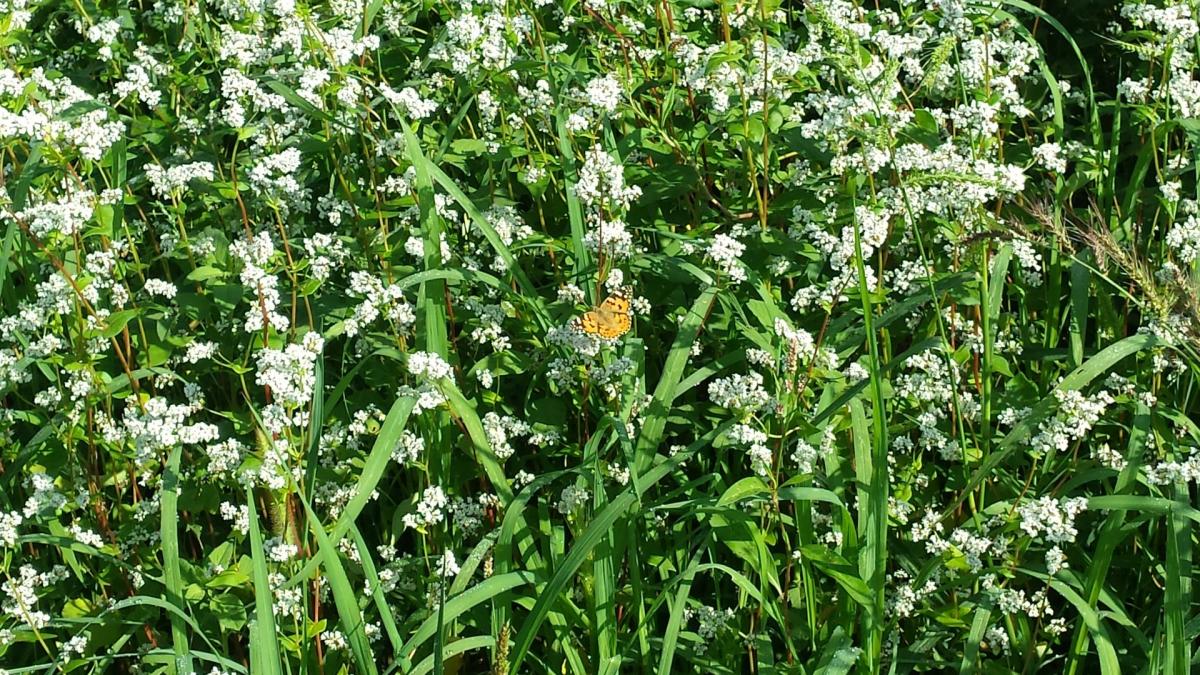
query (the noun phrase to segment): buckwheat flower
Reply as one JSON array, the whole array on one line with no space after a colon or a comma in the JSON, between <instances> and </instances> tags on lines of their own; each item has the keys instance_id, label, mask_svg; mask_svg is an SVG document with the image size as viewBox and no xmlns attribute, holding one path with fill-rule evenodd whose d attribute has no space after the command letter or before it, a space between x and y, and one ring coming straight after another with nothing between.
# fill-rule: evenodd
<instances>
[{"instance_id":1,"label":"buckwheat flower","mask_svg":"<svg viewBox=\"0 0 1200 675\"><path fill-rule=\"evenodd\" d=\"M1200 216L1191 212L1183 221L1173 224L1167 234L1165 241L1179 260L1187 265L1200 258Z\"/></svg>"},{"instance_id":2,"label":"buckwheat flower","mask_svg":"<svg viewBox=\"0 0 1200 675\"><path fill-rule=\"evenodd\" d=\"M216 342L206 341L195 341L188 344L184 354L181 359L184 363L195 364L202 360L209 359L216 355L218 350Z\"/></svg>"},{"instance_id":3,"label":"buckwheat flower","mask_svg":"<svg viewBox=\"0 0 1200 675\"><path fill-rule=\"evenodd\" d=\"M160 279L148 279L144 285L144 289L149 295L161 297L169 300L174 298L177 293L177 289L173 283Z\"/></svg>"},{"instance_id":4,"label":"buckwheat flower","mask_svg":"<svg viewBox=\"0 0 1200 675\"><path fill-rule=\"evenodd\" d=\"M569 485L562 490L556 506L557 510L562 514L569 516L575 513L576 510L586 505L589 500L591 495L587 489L578 487L574 485Z\"/></svg>"},{"instance_id":5,"label":"buckwheat flower","mask_svg":"<svg viewBox=\"0 0 1200 675\"><path fill-rule=\"evenodd\" d=\"M269 560L280 563L286 562L296 556L299 550L295 544L283 542L279 537L273 537L263 542L264 552Z\"/></svg>"},{"instance_id":6,"label":"buckwheat flower","mask_svg":"<svg viewBox=\"0 0 1200 675\"><path fill-rule=\"evenodd\" d=\"M1181 482L1190 483L1200 482L1200 454L1194 448L1186 459L1160 462L1151 466L1146 469L1146 479L1148 483L1155 485L1167 485Z\"/></svg>"},{"instance_id":7,"label":"buckwheat flower","mask_svg":"<svg viewBox=\"0 0 1200 675\"><path fill-rule=\"evenodd\" d=\"M756 348L751 348L746 351L747 361L752 365L763 367L770 367L775 365L775 356L768 351Z\"/></svg>"},{"instance_id":8,"label":"buckwheat flower","mask_svg":"<svg viewBox=\"0 0 1200 675\"><path fill-rule=\"evenodd\" d=\"M1127 465L1127 460L1118 450L1112 449L1108 443L1103 443L1092 449L1092 457L1105 466L1116 471L1123 471Z\"/></svg>"},{"instance_id":9,"label":"buckwheat flower","mask_svg":"<svg viewBox=\"0 0 1200 675\"><path fill-rule=\"evenodd\" d=\"M452 373L452 368L442 357L434 353L417 351L409 354L406 366L409 373L417 378L431 382L451 377Z\"/></svg>"},{"instance_id":10,"label":"buckwheat flower","mask_svg":"<svg viewBox=\"0 0 1200 675\"><path fill-rule=\"evenodd\" d=\"M615 111L621 100L622 91L621 84L611 72L603 76L593 79L587 85L585 91L586 98L589 105L610 114Z\"/></svg>"},{"instance_id":11,"label":"buckwheat flower","mask_svg":"<svg viewBox=\"0 0 1200 675\"><path fill-rule=\"evenodd\" d=\"M271 388L273 400L285 406L294 407L305 406L312 398L316 379L315 372L315 364L321 353L324 341L318 333L310 332L305 334L301 344L293 343L281 350L269 348L260 350L257 354L256 384Z\"/></svg>"},{"instance_id":12,"label":"buckwheat flower","mask_svg":"<svg viewBox=\"0 0 1200 675\"><path fill-rule=\"evenodd\" d=\"M6 547L15 547L19 533L18 528L23 523L24 518L19 511L10 511L8 512L0 512L0 544Z\"/></svg>"},{"instance_id":13,"label":"buckwheat flower","mask_svg":"<svg viewBox=\"0 0 1200 675\"><path fill-rule=\"evenodd\" d=\"M614 463L607 466L607 475L614 480L618 485L627 486L631 478L631 472L629 468Z\"/></svg>"},{"instance_id":14,"label":"buckwheat flower","mask_svg":"<svg viewBox=\"0 0 1200 675\"><path fill-rule=\"evenodd\" d=\"M1182 185L1177 179L1173 181L1168 181L1160 185L1160 190L1165 201L1172 204L1178 203L1180 200Z\"/></svg>"},{"instance_id":15,"label":"buckwheat flower","mask_svg":"<svg viewBox=\"0 0 1200 675\"><path fill-rule=\"evenodd\" d=\"M494 376L491 370L485 368L477 371L475 376L477 381L482 388L489 389L494 385Z\"/></svg>"},{"instance_id":16,"label":"buckwheat flower","mask_svg":"<svg viewBox=\"0 0 1200 675\"><path fill-rule=\"evenodd\" d=\"M739 283L746 280L747 276L740 259L745 250L745 245L727 234L718 234L710 244L707 250L707 255L717 266L720 270L736 283Z\"/></svg>"},{"instance_id":17,"label":"buckwheat flower","mask_svg":"<svg viewBox=\"0 0 1200 675\"><path fill-rule=\"evenodd\" d=\"M353 271L351 275L349 294L354 297L362 298L362 302L355 308L353 315L344 322L344 329L347 335L352 337L357 335L383 315L397 330L403 330L415 323L416 313L405 297L402 287L396 284L387 284L365 271Z\"/></svg>"},{"instance_id":18,"label":"buckwheat flower","mask_svg":"<svg viewBox=\"0 0 1200 675\"><path fill-rule=\"evenodd\" d=\"M233 529L244 535L248 535L250 529L248 505L235 505L227 501L221 503L219 510L220 516L225 520L232 523Z\"/></svg>"},{"instance_id":19,"label":"buckwheat flower","mask_svg":"<svg viewBox=\"0 0 1200 675\"><path fill-rule=\"evenodd\" d=\"M73 523L68 529L73 538L80 543L99 549L104 547L103 539L93 531L83 528L77 523Z\"/></svg>"},{"instance_id":20,"label":"buckwheat flower","mask_svg":"<svg viewBox=\"0 0 1200 675\"><path fill-rule=\"evenodd\" d=\"M433 100L422 98L417 90L411 87L406 87L398 92L385 84L380 84L380 90L385 99L394 106L404 115L411 119L423 119L437 112L438 104Z\"/></svg>"},{"instance_id":21,"label":"buckwheat flower","mask_svg":"<svg viewBox=\"0 0 1200 675\"><path fill-rule=\"evenodd\" d=\"M28 205L22 210L13 214L15 220L27 223L31 233L40 238L44 238L54 233L70 237L80 232L92 218L95 211L93 204L94 195L86 190L75 190L57 197L50 195L31 196Z\"/></svg>"},{"instance_id":22,"label":"buckwheat flower","mask_svg":"<svg viewBox=\"0 0 1200 675\"><path fill-rule=\"evenodd\" d=\"M1119 96L1132 103L1144 103L1150 95L1153 87L1148 79L1137 79L1127 78L1117 85L1117 92Z\"/></svg>"},{"instance_id":23,"label":"buckwheat flower","mask_svg":"<svg viewBox=\"0 0 1200 675\"><path fill-rule=\"evenodd\" d=\"M625 184L623 166L616 161L614 157L597 144L586 153L576 186L576 193L583 204L590 207L605 205L613 209L626 208L641 195L641 188Z\"/></svg>"},{"instance_id":24,"label":"buckwheat flower","mask_svg":"<svg viewBox=\"0 0 1200 675\"><path fill-rule=\"evenodd\" d=\"M1067 169L1066 159L1063 155L1062 148L1058 143L1046 142L1034 148L1033 153L1034 158L1048 170L1055 173L1061 174L1066 173Z\"/></svg>"},{"instance_id":25,"label":"buckwheat flower","mask_svg":"<svg viewBox=\"0 0 1200 675\"><path fill-rule=\"evenodd\" d=\"M1032 451L1038 453L1062 452L1068 450L1072 442L1083 439L1097 422L1114 399L1106 390L1089 397L1078 390L1068 390L1056 389L1054 394L1059 406L1054 416L1040 424L1037 432L1029 441Z\"/></svg>"},{"instance_id":26,"label":"buckwheat flower","mask_svg":"<svg viewBox=\"0 0 1200 675\"><path fill-rule=\"evenodd\" d=\"M67 504L68 500L56 487L54 477L44 473L33 473L26 481L27 487L32 493L27 499L23 509L24 518L31 518L41 513L56 510Z\"/></svg>"},{"instance_id":27,"label":"buckwheat flower","mask_svg":"<svg viewBox=\"0 0 1200 675\"><path fill-rule=\"evenodd\" d=\"M449 500L440 486L430 486L423 492L421 500L418 502L415 513L404 514L403 521L406 528L422 529L442 522L445 518Z\"/></svg>"},{"instance_id":28,"label":"buckwheat flower","mask_svg":"<svg viewBox=\"0 0 1200 675\"><path fill-rule=\"evenodd\" d=\"M211 473L217 476L232 477L234 471L240 466L246 450L245 445L233 438L228 440L209 445L207 451L209 461L208 468Z\"/></svg>"},{"instance_id":29,"label":"buckwheat flower","mask_svg":"<svg viewBox=\"0 0 1200 675\"><path fill-rule=\"evenodd\" d=\"M813 473L817 462L819 458L818 450L808 443L803 440L799 440L794 451L790 457L791 461L795 464L799 473L804 474L808 474Z\"/></svg>"},{"instance_id":30,"label":"buckwheat flower","mask_svg":"<svg viewBox=\"0 0 1200 675\"><path fill-rule=\"evenodd\" d=\"M584 236L584 245L589 251L596 252L602 251L612 259L625 259L631 257L635 251L633 238L624 221L618 218L607 219L594 215L588 217L592 226Z\"/></svg>"},{"instance_id":31,"label":"buckwheat flower","mask_svg":"<svg viewBox=\"0 0 1200 675\"><path fill-rule=\"evenodd\" d=\"M300 151L296 148L288 148L276 154L264 156L255 163L247 173L247 178L253 187L269 195L293 195L301 192L301 187L295 175L300 166L302 158Z\"/></svg>"},{"instance_id":32,"label":"buckwheat flower","mask_svg":"<svg viewBox=\"0 0 1200 675\"><path fill-rule=\"evenodd\" d=\"M1061 570L1067 568L1068 564L1065 555L1059 546L1054 546L1045 554L1045 561L1048 574L1055 575Z\"/></svg>"},{"instance_id":33,"label":"buckwheat flower","mask_svg":"<svg viewBox=\"0 0 1200 675\"><path fill-rule=\"evenodd\" d=\"M391 453L392 459L400 464L405 464L416 461L424 451L425 445L424 439L409 431L405 430L401 435Z\"/></svg>"},{"instance_id":34,"label":"buckwheat flower","mask_svg":"<svg viewBox=\"0 0 1200 675\"><path fill-rule=\"evenodd\" d=\"M452 551L446 550L440 558L435 566L435 573L443 579L457 576L461 570Z\"/></svg>"},{"instance_id":35,"label":"buckwheat flower","mask_svg":"<svg viewBox=\"0 0 1200 675\"><path fill-rule=\"evenodd\" d=\"M697 654L703 654L709 646L725 628L729 621L736 615L732 609L718 610L708 605L701 605L695 608L689 607L684 609L684 618L689 621L694 619L697 623L696 630L702 640L695 647Z\"/></svg>"},{"instance_id":36,"label":"buckwheat flower","mask_svg":"<svg viewBox=\"0 0 1200 675\"><path fill-rule=\"evenodd\" d=\"M1020 527L1032 538L1045 540L1054 543L1069 543L1074 541L1077 534L1074 524L1076 516L1087 509L1087 499L1082 497L1057 499L1047 496L1024 503L1018 507L1017 511L1021 518Z\"/></svg>"},{"instance_id":37,"label":"buckwheat flower","mask_svg":"<svg viewBox=\"0 0 1200 675\"><path fill-rule=\"evenodd\" d=\"M101 56L106 59L112 58L112 54L110 46L115 41L120 32L121 25L118 21L110 19L107 19L97 22L88 27L85 36L88 41L97 44L102 45Z\"/></svg>"},{"instance_id":38,"label":"buckwheat flower","mask_svg":"<svg viewBox=\"0 0 1200 675\"><path fill-rule=\"evenodd\" d=\"M855 383L865 380L869 377L869 371L861 362L854 362L847 367L843 373L848 382Z\"/></svg>"},{"instance_id":39,"label":"buckwheat flower","mask_svg":"<svg viewBox=\"0 0 1200 675\"><path fill-rule=\"evenodd\" d=\"M208 162L193 162L165 168L156 164L150 164L145 167L146 177L150 181L152 193L163 200L178 195L194 180L212 181L214 177L214 166Z\"/></svg>"},{"instance_id":40,"label":"buckwheat flower","mask_svg":"<svg viewBox=\"0 0 1200 675\"><path fill-rule=\"evenodd\" d=\"M713 381L708 388L709 398L717 405L741 414L750 414L764 407L770 402L771 398L763 386L763 376L755 371L745 375L737 374Z\"/></svg>"},{"instance_id":41,"label":"buckwheat flower","mask_svg":"<svg viewBox=\"0 0 1200 675\"><path fill-rule=\"evenodd\" d=\"M419 414L424 411L436 409L446 403L446 398L435 384L427 383L415 388L405 385L397 388L397 396L407 396L415 399L413 414Z\"/></svg>"},{"instance_id":42,"label":"buckwheat flower","mask_svg":"<svg viewBox=\"0 0 1200 675\"><path fill-rule=\"evenodd\" d=\"M412 236L406 240L404 247L405 252L414 257L420 259L424 257L424 239L417 236Z\"/></svg>"},{"instance_id":43,"label":"buckwheat flower","mask_svg":"<svg viewBox=\"0 0 1200 675\"><path fill-rule=\"evenodd\" d=\"M513 455L515 451L508 440L527 436L530 432L530 426L522 421L507 415L500 415L494 412L489 412L484 417L482 421L485 433L491 447L497 458L503 461Z\"/></svg>"},{"instance_id":44,"label":"buckwheat flower","mask_svg":"<svg viewBox=\"0 0 1200 675\"><path fill-rule=\"evenodd\" d=\"M764 476L769 475L773 460L772 451L765 445L769 437L760 430L745 424L737 424L732 427L726 436L734 444L745 448L750 459L752 468L757 475Z\"/></svg>"},{"instance_id":45,"label":"buckwheat flower","mask_svg":"<svg viewBox=\"0 0 1200 675\"><path fill-rule=\"evenodd\" d=\"M69 660L71 653L82 656L86 650L89 638L85 635L77 635L66 641L62 647L64 660Z\"/></svg>"}]
</instances>

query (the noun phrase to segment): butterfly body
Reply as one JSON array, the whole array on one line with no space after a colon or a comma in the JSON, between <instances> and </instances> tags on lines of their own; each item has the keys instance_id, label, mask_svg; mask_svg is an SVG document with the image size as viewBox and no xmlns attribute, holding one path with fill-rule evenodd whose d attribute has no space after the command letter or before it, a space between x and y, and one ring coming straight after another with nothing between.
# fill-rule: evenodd
<instances>
[{"instance_id":1,"label":"butterfly body","mask_svg":"<svg viewBox=\"0 0 1200 675\"><path fill-rule=\"evenodd\" d=\"M592 334L604 339L614 339L623 335L629 331L632 324L629 296L622 290L611 294L593 310L587 312L581 317L580 326L585 333Z\"/></svg>"}]
</instances>

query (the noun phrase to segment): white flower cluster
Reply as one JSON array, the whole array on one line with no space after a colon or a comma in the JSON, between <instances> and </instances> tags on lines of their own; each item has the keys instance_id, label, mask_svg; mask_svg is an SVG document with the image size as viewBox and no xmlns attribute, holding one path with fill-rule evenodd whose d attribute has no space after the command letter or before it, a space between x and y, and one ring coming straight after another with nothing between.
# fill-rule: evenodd
<instances>
[{"instance_id":1,"label":"white flower cluster","mask_svg":"<svg viewBox=\"0 0 1200 675\"><path fill-rule=\"evenodd\" d=\"M790 456L791 461L796 467L798 472L802 474L809 474L814 473L819 457L819 451L809 443L802 439L797 441L795 449Z\"/></svg>"},{"instance_id":2,"label":"white flower cluster","mask_svg":"<svg viewBox=\"0 0 1200 675\"><path fill-rule=\"evenodd\" d=\"M435 573L443 579L455 577L461 570L452 551L446 549L435 565Z\"/></svg>"},{"instance_id":3,"label":"white flower cluster","mask_svg":"<svg viewBox=\"0 0 1200 675\"><path fill-rule=\"evenodd\" d=\"M428 59L446 62L455 73L463 74L474 73L481 70L493 72L503 71L509 67L519 53L513 46L525 40L533 28L532 18L524 12L506 10L503 5L492 3L478 3L474 6L486 8L482 15L470 11L471 3L463 3L467 11L452 17L446 22L444 37L429 50Z\"/></svg>"},{"instance_id":4,"label":"white flower cluster","mask_svg":"<svg viewBox=\"0 0 1200 675\"><path fill-rule=\"evenodd\" d=\"M52 512L66 505L69 500L56 488L54 476L44 473L32 473L27 480L27 486L31 493L24 504L23 513L25 518L31 518L44 512Z\"/></svg>"},{"instance_id":5,"label":"white flower cluster","mask_svg":"<svg viewBox=\"0 0 1200 675\"><path fill-rule=\"evenodd\" d=\"M730 410L743 416L748 416L768 405L772 401L771 397L764 387L764 377L755 371L745 375L737 374L724 378L720 378L710 383L708 389L709 398L717 405Z\"/></svg>"},{"instance_id":6,"label":"white flower cluster","mask_svg":"<svg viewBox=\"0 0 1200 675\"><path fill-rule=\"evenodd\" d=\"M492 450L498 459L502 461L507 459L513 455L515 451L509 440L527 436L532 432L531 427L526 423L511 416L488 412L482 419L484 430Z\"/></svg>"},{"instance_id":7,"label":"white flower cluster","mask_svg":"<svg viewBox=\"0 0 1200 675\"><path fill-rule=\"evenodd\" d=\"M391 453L391 458L398 463L402 465L416 461L424 451L425 447L424 439L409 430L404 430L401 435Z\"/></svg>"},{"instance_id":8,"label":"white flower cluster","mask_svg":"<svg viewBox=\"0 0 1200 675\"><path fill-rule=\"evenodd\" d=\"M214 476L223 477L231 477L236 469L240 466L246 451L245 445L236 439L227 439L227 440L209 445L206 449L209 461L208 469Z\"/></svg>"},{"instance_id":9,"label":"white flower cluster","mask_svg":"<svg viewBox=\"0 0 1200 675\"><path fill-rule=\"evenodd\" d=\"M165 169L157 164L147 165L145 171L153 192L157 196L163 199L178 197L183 190L192 180L199 180L212 181L214 177L214 166L208 162L192 162L173 166Z\"/></svg>"},{"instance_id":10,"label":"white flower cluster","mask_svg":"<svg viewBox=\"0 0 1200 675\"><path fill-rule=\"evenodd\" d=\"M269 233L263 230L252 237L238 240L230 245L230 255L240 260L243 266L240 276L241 283L254 291L255 298L251 301L246 313L244 331L251 333L262 331L268 325L280 332L286 331L290 325L289 319L277 310L280 299L277 277L267 272L265 268L271 261L275 254L274 244Z\"/></svg>"},{"instance_id":11,"label":"white flower cluster","mask_svg":"<svg viewBox=\"0 0 1200 675\"><path fill-rule=\"evenodd\" d=\"M575 514L577 510L585 506L588 502L591 495L587 489L573 485L569 485L561 491L556 508L562 514L569 516Z\"/></svg>"},{"instance_id":12,"label":"white flower cluster","mask_svg":"<svg viewBox=\"0 0 1200 675\"><path fill-rule=\"evenodd\" d=\"M745 245L736 239L726 234L717 234L707 249L707 255L717 265L718 269L735 283L739 283L745 281L747 277L746 271L740 259L745 250Z\"/></svg>"},{"instance_id":13,"label":"white flower cluster","mask_svg":"<svg viewBox=\"0 0 1200 675\"><path fill-rule=\"evenodd\" d=\"M442 357L434 353L418 351L409 354L406 365L408 373L421 380L432 383L452 376L452 368Z\"/></svg>"},{"instance_id":14,"label":"white flower cluster","mask_svg":"<svg viewBox=\"0 0 1200 675\"><path fill-rule=\"evenodd\" d=\"M768 438L767 434L746 424L737 424L732 427L728 433L729 440L736 445L746 447L750 458L753 471L760 476L765 477L770 474L773 462L773 455L771 449L766 445Z\"/></svg>"},{"instance_id":15,"label":"white flower cluster","mask_svg":"<svg viewBox=\"0 0 1200 675\"><path fill-rule=\"evenodd\" d=\"M1074 522L1077 515L1087 510L1087 499L1082 497L1058 499L1047 496L1021 504L1017 510L1021 519L1020 528L1032 538L1045 540L1054 543L1069 543L1074 541L1077 534Z\"/></svg>"},{"instance_id":16,"label":"white flower cluster","mask_svg":"<svg viewBox=\"0 0 1200 675\"><path fill-rule=\"evenodd\" d=\"M1042 589L1035 592L1030 596L1024 590L998 585L995 574L986 574L981 579L983 590L992 598L1000 612L1005 615L1019 614L1034 618L1053 616L1054 612L1049 602L1046 589Z\"/></svg>"},{"instance_id":17,"label":"white flower cluster","mask_svg":"<svg viewBox=\"0 0 1200 675\"><path fill-rule=\"evenodd\" d=\"M1090 397L1078 390L1056 389L1054 393L1059 405L1055 415L1051 418L1041 423L1036 434L1030 441L1032 452L1045 454L1056 452L1064 452L1069 449L1071 443L1083 439L1099 420L1107 408L1114 400L1111 394L1104 390Z\"/></svg>"},{"instance_id":18,"label":"white flower cluster","mask_svg":"<svg viewBox=\"0 0 1200 675\"><path fill-rule=\"evenodd\" d=\"M697 624L696 630L701 639L696 648L697 654L702 654L706 651L709 644L724 630L726 626L735 616L734 611L729 608L719 610L707 605L700 605L694 608L690 607L684 608L684 616L687 621L695 620Z\"/></svg>"},{"instance_id":19,"label":"white flower cluster","mask_svg":"<svg viewBox=\"0 0 1200 675\"><path fill-rule=\"evenodd\" d=\"M611 72L603 76L592 79L585 88L585 92L588 103L594 108L610 114L615 111L620 101L622 93L621 84Z\"/></svg>"},{"instance_id":20,"label":"white flower cluster","mask_svg":"<svg viewBox=\"0 0 1200 675\"><path fill-rule=\"evenodd\" d=\"M16 545L19 534L18 529L25 519L19 511L10 511L8 512L0 512L0 545L10 548Z\"/></svg>"},{"instance_id":21,"label":"white flower cluster","mask_svg":"<svg viewBox=\"0 0 1200 675\"><path fill-rule=\"evenodd\" d=\"M41 239L55 233L69 238L80 232L91 219L94 212L95 195L85 190L67 190L57 198L47 195L36 195L23 210L13 213L6 210L0 211L0 220L13 220L27 224L31 233Z\"/></svg>"},{"instance_id":22,"label":"white flower cluster","mask_svg":"<svg viewBox=\"0 0 1200 675\"><path fill-rule=\"evenodd\" d=\"M324 340L317 332L308 332L303 336L301 344L293 343L281 350L269 348L260 350L257 354L257 364L256 383L269 388L274 401L290 409L307 405L312 399L315 382L315 365L323 350Z\"/></svg>"},{"instance_id":23,"label":"white flower cluster","mask_svg":"<svg viewBox=\"0 0 1200 675\"><path fill-rule=\"evenodd\" d=\"M1171 460L1159 462L1146 469L1146 482L1157 485L1168 485L1181 482L1188 483L1200 483L1200 453L1193 449L1189 455L1183 460Z\"/></svg>"},{"instance_id":24,"label":"white flower cluster","mask_svg":"<svg viewBox=\"0 0 1200 675\"><path fill-rule=\"evenodd\" d=\"M417 505L415 513L404 514L403 521L405 528L424 529L442 522L446 516L446 512L449 502L444 490L438 486L430 486L424 490L422 497Z\"/></svg>"},{"instance_id":25,"label":"white flower cluster","mask_svg":"<svg viewBox=\"0 0 1200 675\"><path fill-rule=\"evenodd\" d=\"M382 314L398 330L404 330L416 322L415 311L404 296L402 288L394 284L386 285L379 279L367 272L354 270L351 274L349 293L354 297L362 298L362 302L355 308L353 315L344 322L344 330L348 336L356 336L371 324Z\"/></svg>"},{"instance_id":26,"label":"white flower cluster","mask_svg":"<svg viewBox=\"0 0 1200 675\"><path fill-rule=\"evenodd\" d=\"M917 580L911 579L908 573L901 569L889 574L889 585L886 602L889 613L899 618L906 618L912 616L923 599L930 597L936 592L938 587L936 578L929 578L918 586Z\"/></svg>"},{"instance_id":27,"label":"white flower cluster","mask_svg":"<svg viewBox=\"0 0 1200 675\"><path fill-rule=\"evenodd\" d=\"M160 454L179 445L195 445L213 442L219 438L219 430L215 425L203 422L188 423L188 418L200 411L197 405L172 405L164 397L154 397L147 400L140 406L131 403L126 406L120 427L101 419L99 425L105 432L106 440L113 442L125 441L132 445L135 453L135 462L145 475L159 466Z\"/></svg>"},{"instance_id":28,"label":"white flower cluster","mask_svg":"<svg viewBox=\"0 0 1200 675\"><path fill-rule=\"evenodd\" d=\"M168 300L173 299L177 294L177 287L172 283L162 279L148 279L144 286L144 291L151 296L161 297Z\"/></svg>"},{"instance_id":29,"label":"white flower cluster","mask_svg":"<svg viewBox=\"0 0 1200 675\"><path fill-rule=\"evenodd\" d=\"M625 185L624 167L598 144L586 153L575 190L582 204L588 209L587 216L590 227L585 237L585 244L592 251L602 251L616 258L626 258L633 254L633 239L620 215L641 195L641 187Z\"/></svg>"},{"instance_id":30,"label":"white flower cluster","mask_svg":"<svg viewBox=\"0 0 1200 675\"><path fill-rule=\"evenodd\" d=\"M426 118L434 114L438 108L438 102L423 98L417 90L411 87L406 87L398 92L385 84L380 84L380 91L385 99L399 110L406 117L417 120Z\"/></svg>"},{"instance_id":31,"label":"white flower cluster","mask_svg":"<svg viewBox=\"0 0 1200 675\"><path fill-rule=\"evenodd\" d=\"M1187 200L1181 208L1186 214L1183 220L1172 225L1165 239L1166 243L1172 250L1177 259L1186 264L1191 264L1200 257L1200 214L1196 214L1195 203Z\"/></svg>"},{"instance_id":32,"label":"white flower cluster","mask_svg":"<svg viewBox=\"0 0 1200 675\"><path fill-rule=\"evenodd\" d=\"M972 571L979 572L983 566L983 556L990 554L995 555L1001 553L1005 543L987 536L987 532L977 533L961 527L955 528L948 538L944 537L939 515L931 509L926 512L923 518L915 523L911 530L911 537L914 542L924 542L926 550L929 554L942 555L949 552L961 555Z\"/></svg>"},{"instance_id":33,"label":"white flower cluster","mask_svg":"<svg viewBox=\"0 0 1200 675\"><path fill-rule=\"evenodd\" d=\"M27 625L34 630L39 630L48 626L52 616L38 609L38 592L43 589L51 588L69 578L70 574L65 566L56 565L49 571L40 574L34 566L26 564L20 567L17 575L9 575L4 587L4 593L0 602L0 613L12 619L19 625Z\"/></svg>"}]
</instances>

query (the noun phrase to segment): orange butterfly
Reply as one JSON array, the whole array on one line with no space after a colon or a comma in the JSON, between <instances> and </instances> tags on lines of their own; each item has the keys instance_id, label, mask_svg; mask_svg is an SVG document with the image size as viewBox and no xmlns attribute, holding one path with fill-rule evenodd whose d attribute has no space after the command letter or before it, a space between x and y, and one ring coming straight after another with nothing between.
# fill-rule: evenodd
<instances>
[{"instance_id":1,"label":"orange butterfly","mask_svg":"<svg viewBox=\"0 0 1200 675\"><path fill-rule=\"evenodd\" d=\"M596 335L604 339L614 339L623 335L630 330L632 323L630 308L630 301L625 290L620 290L610 294L599 306L581 316L581 327L585 333Z\"/></svg>"}]
</instances>

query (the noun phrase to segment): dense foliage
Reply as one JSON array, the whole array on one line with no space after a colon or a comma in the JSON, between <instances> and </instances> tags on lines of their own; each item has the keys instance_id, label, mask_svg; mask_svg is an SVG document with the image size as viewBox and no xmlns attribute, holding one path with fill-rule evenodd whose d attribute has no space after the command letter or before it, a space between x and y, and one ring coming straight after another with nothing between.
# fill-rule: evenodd
<instances>
[{"instance_id":1,"label":"dense foliage","mask_svg":"<svg viewBox=\"0 0 1200 675\"><path fill-rule=\"evenodd\" d=\"M1191 580L1199 481L1200 255L1200 10L1190 1L1031 4L1022 0L197 0L0 0L0 673L642 673L1191 672L1200 626Z\"/></svg>"}]
</instances>

